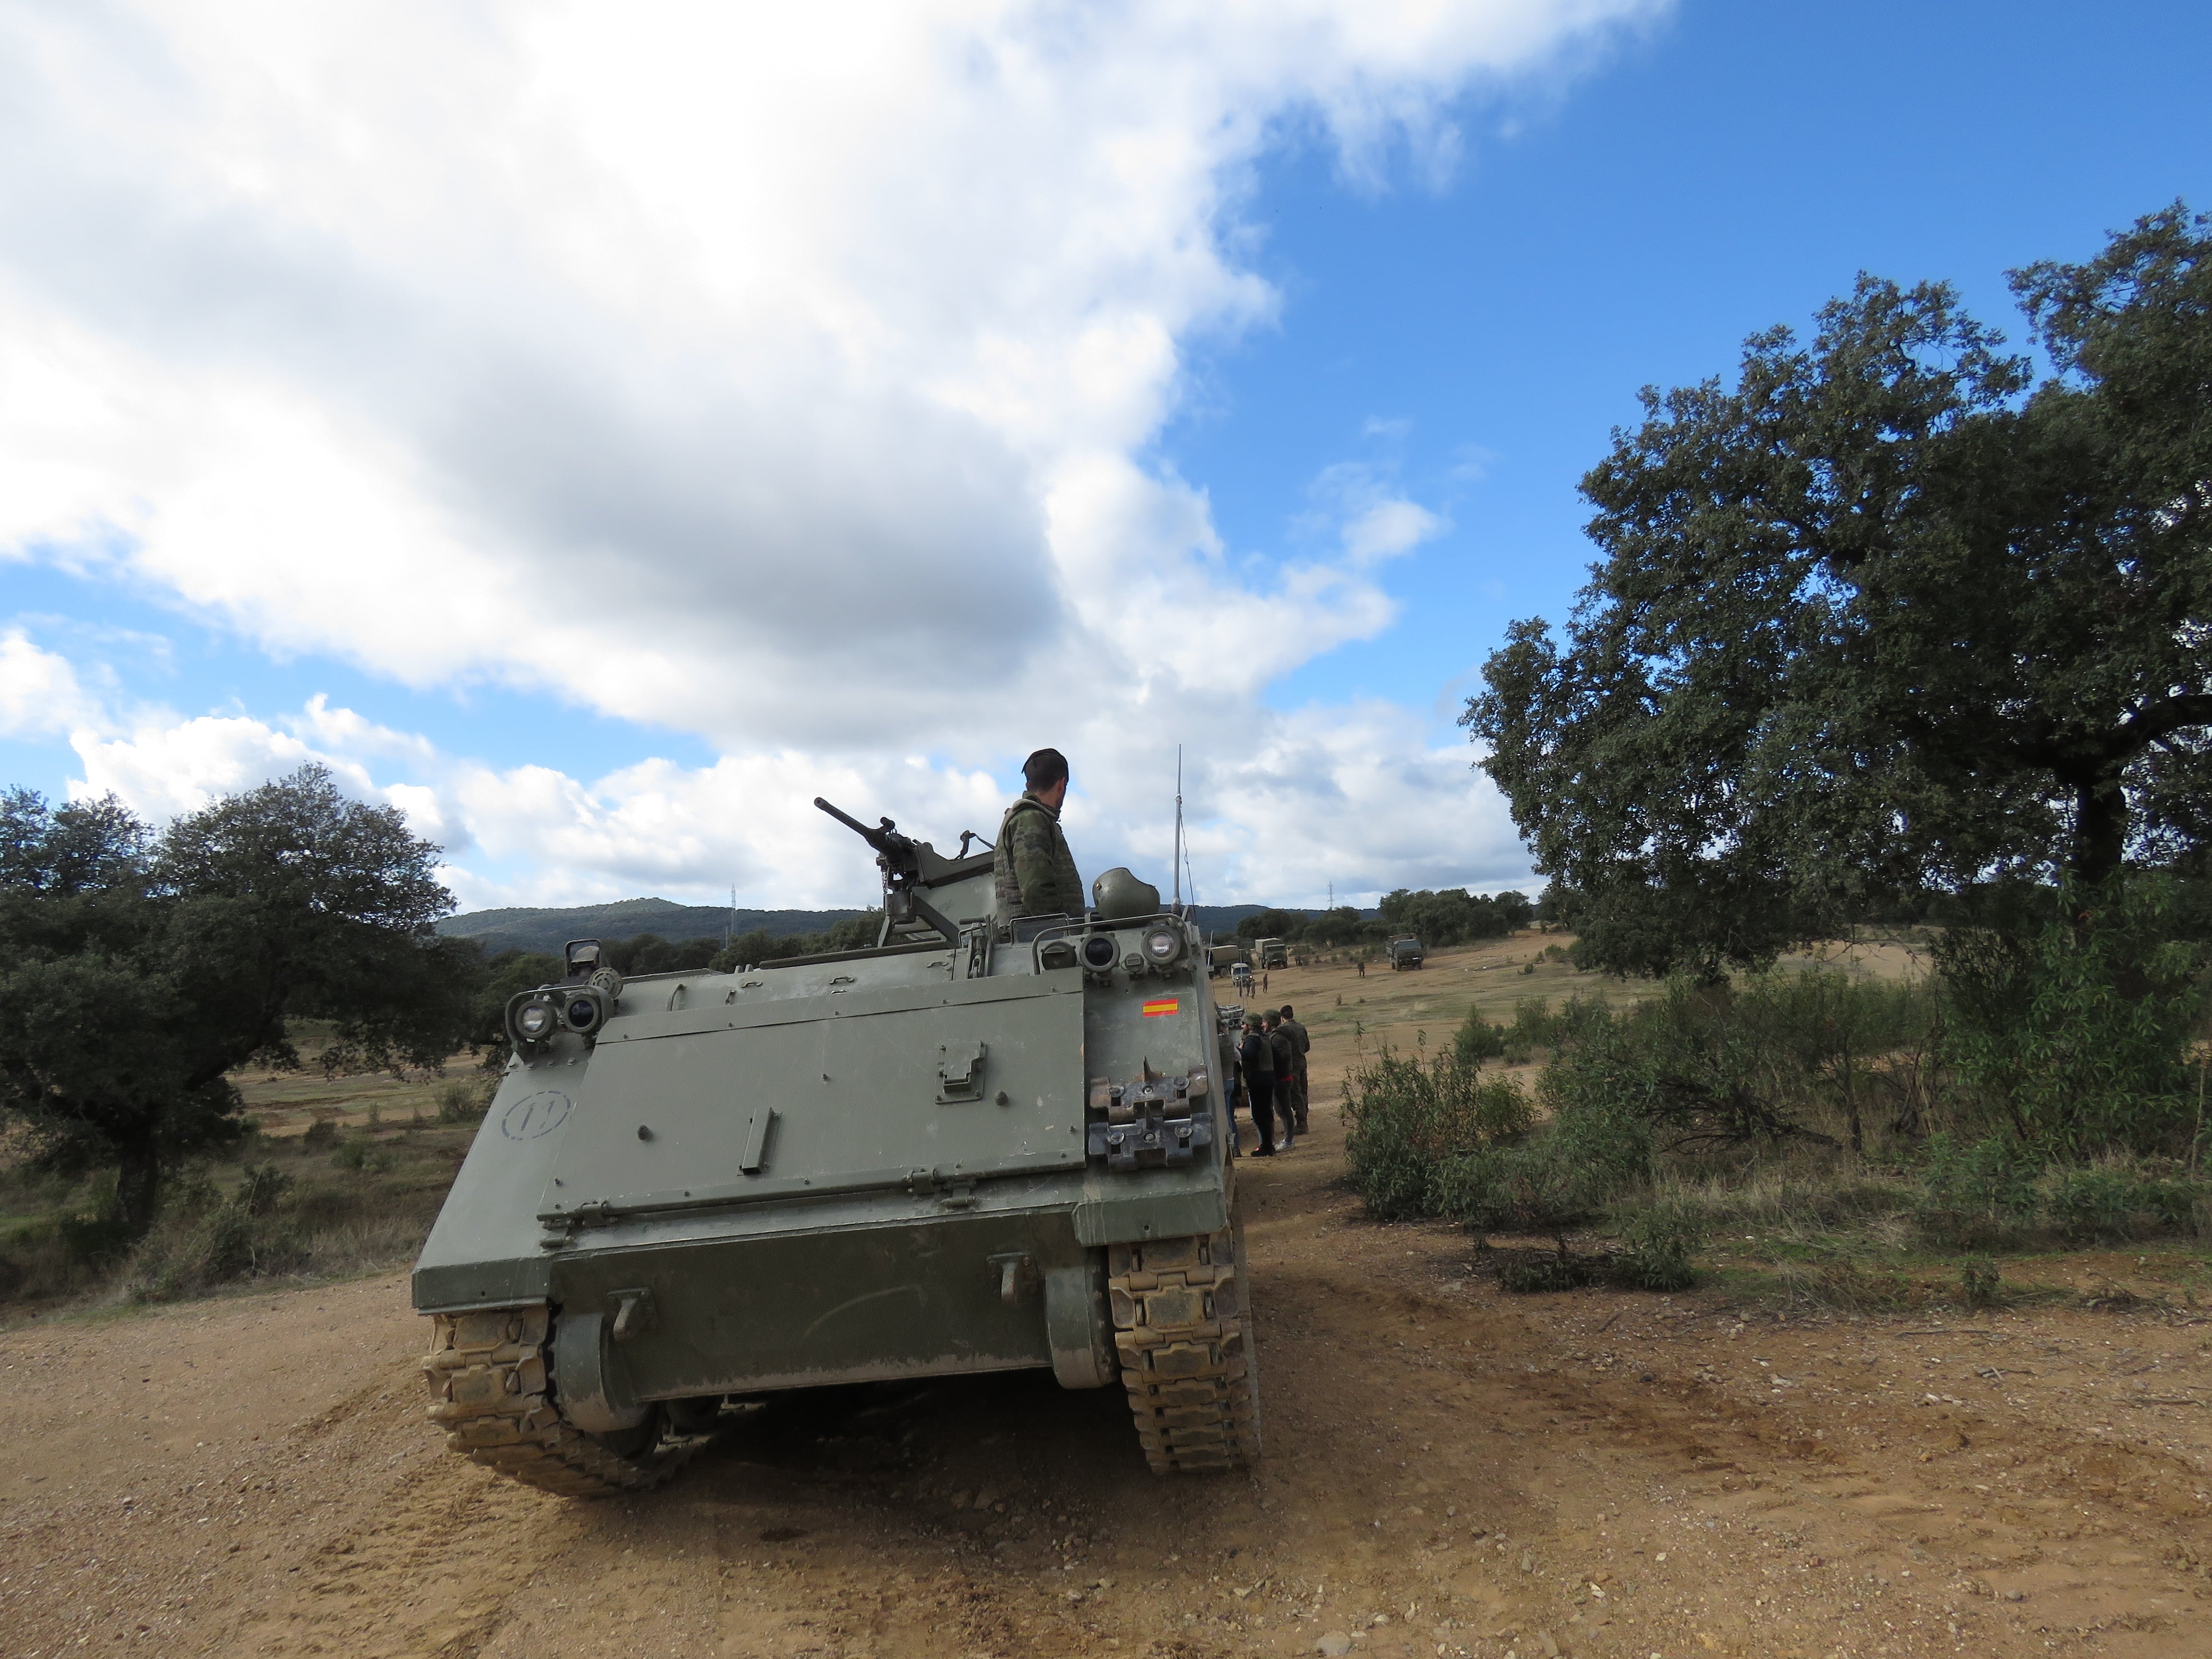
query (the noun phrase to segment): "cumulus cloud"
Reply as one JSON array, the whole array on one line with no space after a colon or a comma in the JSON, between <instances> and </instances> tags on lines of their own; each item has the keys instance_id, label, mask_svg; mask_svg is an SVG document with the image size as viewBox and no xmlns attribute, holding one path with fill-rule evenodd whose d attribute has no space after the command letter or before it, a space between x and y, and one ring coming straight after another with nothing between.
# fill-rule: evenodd
<instances>
[{"instance_id":1,"label":"cumulus cloud","mask_svg":"<svg viewBox=\"0 0 2212 1659\"><path fill-rule=\"evenodd\" d=\"M1276 296L1230 252L1248 169L1285 124L1318 124L1354 177L1375 182L1395 148L1432 173L1458 153L1454 100L1661 10L1664 0L1230 0L1207 7L973 0L723 8L643 0L441 6L420 0L72 5L21 0L0 22L0 557L57 559L165 594L276 655L328 655L425 689L488 678L705 738L728 758L683 778L647 767L585 786L557 768L491 769L467 788L392 737L211 717L82 744L88 778L180 803L301 750L410 767L483 848L522 844L522 823L568 824L544 847L617 879L671 883L712 832L665 816L824 773L888 788L924 752L921 799L965 803L983 771L1043 740L1088 741L1099 802L1127 797L1179 731L1221 730L1245 753L1285 756L1283 809L1313 824L1358 794L1376 719L1359 711L1279 717L1252 701L1273 677L1391 617L1371 567L1442 528L1427 507L1391 494L1346 514L1337 545L1256 571L1219 545L1200 493L1146 464L1194 335L1267 323ZM795 884L810 883L812 827L760 843Z\"/></svg>"},{"instance_id":2,"label":"cumulus cloud","mask_svg":"<svg viewBox=\"0 0 2212 1659\"><path fill-rule=\"evenodd\" d=\"M0 634L0 737L26 739L57 737L100 725L102 718L98 702L85 690L73 665L65 657L43 650L19 627Z\"/></svg>"},{"instance_id":3,"label":"cumulus cloud","mask_svg":"<svg viewBox=\"0 0 2212 1659\"><path fill-rule=\"evenodd\" d=\"M445 878L465 908L580 902L650 893L711 902L734 887L741 902L757 906L868 904L877 896L872 854L811 805L821 793L866 821L889 813L908 832L952 851L964 829L994 837L1006 794L992 775L919 755L873 754L842 761L795 750L728 756L695 768L655 758L588 780L542 763L501 767L445 754L421 738L392 732L318 697L300 713L268 722L241 714L184 718L150 709L74 734L83 775L76 794L115 793L145 816L161 820L314 763L329 767L348 793L399 807L416 832L447 849ZM1228 732L1185 756L1186 829L1197 896L1212 903L1257 896L1283 902L1366 902L1395 886L1502 885L1522 880L1526 865L1497 794L1469 773L1461 745L1435 746L1410 710L1369 702L1321 720L1243 705L1224 712ZM1170 889L1175 754L1114 716L1080 726L1070 744L1079 767L1065 817L1085 878L1119 864Z\"/></svg>"}]
</instances>

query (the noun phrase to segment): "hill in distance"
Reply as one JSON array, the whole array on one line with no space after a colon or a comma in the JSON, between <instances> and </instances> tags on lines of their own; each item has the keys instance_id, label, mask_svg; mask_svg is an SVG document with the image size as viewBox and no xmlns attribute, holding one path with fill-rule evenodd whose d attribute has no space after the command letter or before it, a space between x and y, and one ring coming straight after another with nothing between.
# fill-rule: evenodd
<instances>
[{"instance_id":1,"label":"hill in distance","mask_svg":"<svg viewBox=\"0 0 2212 1659\"><path fill-rule=\"evenodd\" d=\"M621 939L650 933L672 943L763 930L775 937L820 932L859 912L854 909L769 910L684 905L656 896L565 908L507 908L447 917L438 927L442 934L477 939L488 952L514 949L557 954L567 941L580 939Z\"/></svg>"},{"instance_id":2,"label":"hill in distance","mask_svg":"<svg viewBox=\"0 0 2212 1659\"><path fill-rule=\"evenodd\" d=\"M580 939L621 939L648 933L673 942L763 930L775 938L822 932L857 910L732 909L718 906L690 906L656 897L641 898L565 908L500 908L449 917L438 925L441 934L477 939L489 954L509 949L557 954L567 941ZM1267 907L1248 905L1193 907L1193 917L1202 930L1218 939L1231 935L1239 920ZM1318 911L1296 911L1310 917Z\"/></svg>"}]
</instances>

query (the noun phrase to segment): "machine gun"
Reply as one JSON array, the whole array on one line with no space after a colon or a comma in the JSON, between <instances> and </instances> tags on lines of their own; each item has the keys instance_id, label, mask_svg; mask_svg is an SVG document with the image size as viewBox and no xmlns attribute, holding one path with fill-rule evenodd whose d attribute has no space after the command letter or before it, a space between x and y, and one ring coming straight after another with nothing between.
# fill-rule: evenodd
<instances>
[{"instance_id":1,"label":"machine gun","mask_svg":"<svg viewBox=\"0 0 2212 1659\"><path fill-rule=\"evenodd\" d=\"M921 867L917 842L897 830L893 819L883 817L878 828L870 828L818 796L812 804L860 836L878 854L877 862L883 873L885 917L890 932L919 922L933 929L956 946L962 938L957 927L921 896Z\"/></svg>"}]
</instances>

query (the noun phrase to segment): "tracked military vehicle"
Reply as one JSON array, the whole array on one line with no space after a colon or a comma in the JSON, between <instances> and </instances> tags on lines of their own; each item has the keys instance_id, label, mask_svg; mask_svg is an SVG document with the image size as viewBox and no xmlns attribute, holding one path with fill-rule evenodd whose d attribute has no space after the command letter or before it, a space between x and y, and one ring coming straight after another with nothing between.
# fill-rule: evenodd
<instances>
[{"instance_id":1,"label":"tracked military vehicle","mask_svg":"<svg viewBox=\"0 0 2212 1659\"><path fill-rule=\"evenodd\" d=\"M1124 1389L1144 1455L1159 1473L1240 1467L1261 1451L1256 1369L1228 1152L1233 1146L1204 944L1192 923L1124 870L1100 878L1086 915L1001 919L994 912L992 855L945 856L884 821L872 829L817 801L877 851L886 920L875 947L712 970L621 978L590 940L568 946L566 978L515 997L506 1012L514 1056L412 1274L414 1305L431 1318L430 1414L454 1450L532 1486L581 1497L640 1490L665 1479L728 1413L786 1391L836 1384L1048 1368L1064 1388Z\"/></svg>"}]
</instances>

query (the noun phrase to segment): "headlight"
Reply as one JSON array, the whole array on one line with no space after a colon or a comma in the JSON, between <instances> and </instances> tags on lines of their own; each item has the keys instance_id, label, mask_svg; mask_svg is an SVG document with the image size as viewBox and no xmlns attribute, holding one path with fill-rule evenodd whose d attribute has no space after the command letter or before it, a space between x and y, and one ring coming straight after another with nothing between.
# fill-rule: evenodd
<instances>
[{"instance_id":1,"label":"headlight","mask_svg":"<svg viewBox=\"0 0 2212 1659\"><path fill-rule=\"evenodd\" d=\"M596 1027L600 1018L600 1008L597 1000L588 996L577 996L569 1000L565 1010L565 1020L570 1029L580 1032L588 1032Z\"/></svg>"},{"instance_id":2,"label":"headlight","mask_svg":"<svg viewBox=\"0 0 2212 1659\"><path fill-rule=\"evenodd\" d=\"M1079 952L1084 967L1097 972L1109 971L1115 963L1116 946L1111 935L1092 934L1083 940Z\"/></svg>"},{"instance_id":3,"label":"headlight","mask_svg":"<svg viewBox=\"0 0 2212 1659\"><path fill-rule=\"evenodd\" d=\"M1170 963L1181 953L1183 943L1182 937L1173 929L1159 928L1149 932L1144 938L1144 952L1155 965Z\"/></svg>"},{"instance_id":4,"label":"headlight","mask_svg":"<svg viewBox=\"0 0 2212 1659\"><path fill-rule=\"evenodd\" d=\"M541 1001L534 1001L524 1006L516 1017L516 1028L520 1036L530 1041L539 1040L550 1034L555 1024L555 1010L550 1004Z\"/></svg>"}]
</instances>

